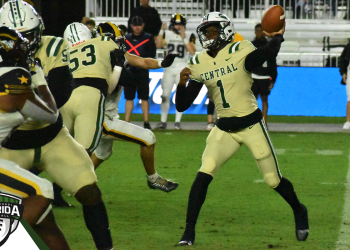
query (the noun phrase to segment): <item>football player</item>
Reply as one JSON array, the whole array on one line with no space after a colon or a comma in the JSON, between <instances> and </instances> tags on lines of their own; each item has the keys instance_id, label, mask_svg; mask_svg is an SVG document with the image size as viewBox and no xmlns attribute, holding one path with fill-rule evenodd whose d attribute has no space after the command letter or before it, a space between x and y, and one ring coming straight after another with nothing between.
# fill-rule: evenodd
<instances>
[{"instance_id":1,"label":"football player","mask_svg":"<svg viewBox=\"0 0 350 250\"><path fill-rule=\"evenodd\" d=\"M91 233L97 249L112 249L113 245L109 227L108 216L97 181L93 165L84 148L71 137L68 130L63 126L61 114L55 123L51 124L29 120L19 127L4 144L0 151L0 158L13 161L23 168L30 169L33 164L50 175L56 183L69 193L73 195L82 205L85 224ZM32 6L20 0L14 0L7 2L0 10L0 21L19 31L30 40L32 57L40 60L44 72L48 79L49 88L52 92L59 109L68 99L71 93L71 86L73 79L68 65L69 61L68 44L63 38L53 37L41 37L43 25L42 20Z\"/></svg>"},{"instance_id":2,"label":"football player","mask_svg":"<svg viewBox=\"0 0 350 250\"><path fill-rule=\"evenodd\" d=\"M67 26L64 32L64 37L70 44L70 66L74 81L74 89L69 100L60 110L63 117L63 123L78 142L85 148L89 155L96 149L101 137L104 114L104 104L107 94L113 91L119 79L123 62L115 57L116 50L120 50L116 43L107 37L92 38L92 32L84 24L75 22ZM116 78L109 82L110 77ZM120 66L115 64L119 62Z\"/></svg>"},{"instance_id":3,"label":"football player","mask_svg":"<svg viewBox=\"0 0 350 250\"><path fill-rule=\"evenodd\" d=\"M33 65L32 70L33 76L29 73L28 56L28 49L29 41L23 37L16 31L3 25L0 29L0 75L1 79L0 84L0 148L2 143L8 138L13 130L22 123L27 117L52 124L56 122L58 114L55 102L49 90L41 68ZM70 249L61 231L55 222L51 208L51 204L53 197L53 193L52 184L47 180L41 178L22 168L16 162L0 159L0 192L14 195L23 199L24 210L23 217L30 226L35 230L50 249ZM38 96L34 93L33 89L36 89Z\"/></svg>"},{"instance_id":4,"label":"football player","mask_svg":"<svg viewBox=\"0 0 350 250\"><path fill-rule=\"evenodd\" d=\"M163 48L166 44L166 49L167 53L176 52L180 54L175 60L172 67L164 69L164 73L161 82L162 92L161 115L161 122L157 124L157 129L166 129L167 125L167 117L170 105L170 99L173 88L179 81L179 73L187 64L188 58L187 51L192 55L194 55L196 51L194 43L195 43L195 38L194 34L190 34L190 38L186 37L185 28L187 23L186 18L182 15L177 13L172 16L170 21L169 30L166 31L167 23L163 23L161 30L159 34L156 38L156 44L157 48ZM181 123L182 112L176 111L175 125L175 129L181 129Z\"/></svg>"},{"instance_id":5,"label":"football player","mask_svg":"<svg viewBox=\"0 0 350 250\"><path fill-rule=\"evenodd\" d=\"M128 78L127 72L125 68L123 68L123 72L117 87L112 94L107 96L105 108L105 115L103 127L103 135L97 148L93 153L91 158L96 168L105 160L109 158L112 153L113 143L114 140L121 140L136 143L140 145L140 152L142 161L148 177L147 182L149 187L153 189L158 189L167 192L169 192L177 188L178 184L163 178L156 172L154 164L154 154L156 138L153 132L149 130L121 120L119 120L118 110L118 106L123 88L126 84L130 84L131 77ZM118 27L114 24L109 22L101 23L96 27L96 32L98 36L107 36L109 37L118 44L123 44L123 38ZM135 65L135 61L150 60L155 60L153 59L145 59L132 55L126 52L125 55L131 65ZM162 66L170 66L171 62ZM170 53L168 57L173 60L172 56ZM130 60L131 57L135 60ZM146 65L150 65L147 62ZM166 61L169 59L163 60Z\"/></svg>"},{"instance_id":6,"label":"football player","mask_svg":"<svg viewBox=\"0 0 350 250\"><path fill-rule=\"evenodd\" d=\"M231 43L235 33L231 20L224 14L217 12L212 12L203 17L201 24L196 29L202 46L205 50L189 59L189 66L181 71L180 80L176 92L176 109L181 112L189 108L199 93L203 85L207 86L215 105L218 118L216 125L209 134L206 143L206 147L202 156L202 163L192 186L189 197L186 221L186 229L178 245L193 245L195 238L195 227L200 210L205 200L208 187L213 178L223 164L236 153L242 144L246 145L251 152L267 184L281 195L293 209L296 229L296 236L299 241L306 240L309 230L307 210L297 197L291 182L281 175L275 153L255 97L251 91L252 81L251 71L256 67L263 64L267 59L276 57L283 41L284 26L278 33L264 33L273 39L266 45L257 49L247 40Z\"/></svg>"}]
</instances>

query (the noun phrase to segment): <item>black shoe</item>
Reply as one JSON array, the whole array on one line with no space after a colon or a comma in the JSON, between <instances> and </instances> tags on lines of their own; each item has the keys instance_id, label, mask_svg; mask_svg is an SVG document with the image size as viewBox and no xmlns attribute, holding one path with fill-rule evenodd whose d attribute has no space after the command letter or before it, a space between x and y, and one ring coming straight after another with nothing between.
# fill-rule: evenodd
<instances>
[{"instance_id":1,"label":"black shoe","mask_svg":"<svg viewBox=\"0 0 350 250\"><path fill-rule=\"evenodd\" d=\"M149 122L144 122L144 128L147 129L152 130L151 126L150 126Z\"/></svg>"},{"instance_id":2,"label":"black shoe","mask_svg":"<svg viewBox=\"0 0 350 250\"><path fill-rule=\"evenodd\" d=\"M54 195L54 200L52 204L57 207L74 207L74 206L65 201L62 196L61 191L62 193L62 188L60 187L55 183L53 183Z\"/></svg>"},{"instance_id":3,"label":"black shoe","mask_svg":"<svg viewBox=\"0 0 350 250\"><path fill-rule=\"evenodd\" d=\"M157 124L156 128L159 129L166 129L167 127L167 123L165 122L161 122Z\"/></svg>"},{"instance_id":4,"label":"black shoe","mask_svg":"<svg viewBox=\"0 0 350 250\"><path fill-rule=\"evenodd\" d=\"M307 238L309 233L308 214L306 206L305 207L302 203L301 205L302 209L301 207L300 211L295 211L294 213L296 228L296 236L298 241L305 241Z\"/></svg>"},{"instance_id":5,"label":"black shoe","mask_svg":"<svg viewBox=\"0 0 350 250\"><path fill-rule=\"evenodd\" d=\"M159 175L155 182L153 182L153 183L148 180L147 182L148 186L152 189L158 189L165 192L169 192L176 189L178 187L178 183L169 181L170 180L165 179L160 176Z\"/></svg>"},{"instance_id":6,"label":"black shoe","mask_svg":"<svg viewBox=\"0 0 350 250\"><path fill-rule=\"evenodd\" d=\"M184 233L181 239L178 243L177 246L183 246L192 245L194 244L195 236L195 229L194 225L190 224L186 224L186 228Z\"/></svg>"}]
</instances>

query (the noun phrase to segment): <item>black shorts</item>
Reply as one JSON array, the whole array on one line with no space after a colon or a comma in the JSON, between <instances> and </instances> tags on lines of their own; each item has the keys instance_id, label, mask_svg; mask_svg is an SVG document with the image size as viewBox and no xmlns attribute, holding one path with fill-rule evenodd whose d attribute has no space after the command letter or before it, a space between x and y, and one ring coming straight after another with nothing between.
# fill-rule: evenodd
<instances>
[{"instance_id":1,"label":"black shorts","mask_svg":"<svg viewBox=\"0 0 350 250\"><path fill-rule=\"evenodd\" d=\"M137 95L138 99L144 100L148 100L149 98L149 75L148 71L146 72L142 71L140 72L136 72L138 73L133 72L133 82L124 87L124 95L126 100L134 100L137 91Z\"/></svg>"},{"instance_id":2,"label":"black shorts","mask_svg":"<svg viewBox=\"0 0 350 250\"><path fill-rule=\"evenodd\" d=\"M256 98L258 95L262 96L266 96L270 95L270 92L269 87L271 82L270 79L253 79L254 81L251 89Z\"/></svg>"}]
</instances>

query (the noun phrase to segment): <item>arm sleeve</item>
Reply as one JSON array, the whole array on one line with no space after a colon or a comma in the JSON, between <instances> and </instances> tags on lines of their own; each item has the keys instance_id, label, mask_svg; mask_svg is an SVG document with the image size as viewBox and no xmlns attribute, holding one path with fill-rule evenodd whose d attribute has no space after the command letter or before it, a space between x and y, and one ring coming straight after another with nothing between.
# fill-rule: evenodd
<instances>
[{"instance_id":1,"label":"arm sleeve","mask_svg":"<svg viewBox=\"0 0 350 250\"><path fill-rule=\"evenodd\" d=\"M267 61L268 65L268 68L269 74L271 77L272 79L270 80L274 83L276 82L277 74L278 74L277 71L277 67L276 58L273 58Z\"/></svg>"},{"instance_id":2,"label":"arm sleeve","mask_svg":"<svg viewBox=\"0 0 350 250\"><path fill-rule=\"evenodd\" d=\"M47 83L48 81L48 86L51 92L55 99L57 107L58 108L62 107L68 100L73 90L74 80L72 76L71 72L68 66L64 66L60 67L57 67L50 70L48 76Z\"/></svg>"},{"instance_id":3,"label":"arm sleeve","mask_svg":"<svg viewBox=\"0 0 350 250\"><path fill-rule=\"evenodd\" d=\"M191 105L198 95L203 85L203 83L197 81L191 80L190 80L187 86L183 85L178 85L176 91L176 97L175 101L176 109L177 111L182 112L188 109Z\"/></svg>"},{"instance_id":4,"label":"arm sleeve","mask_svg":"<svg viewBox=\"0 0 350 250\"><path fill-rule=\"evenodd\" d=\"M250 72L255 68L263 64L265 61L276 57L279 51L281 44L284 40L282 35L277 35L273 37L273 38L267 45L259 48L250 53L246 58L245 63L245 69Z\"/></svg>"},{"instance_id":5,"label":"arm sleeve","mask_svg":"<svg viewBox=\"0 0 350 250\"><path fill-rule=\"evenodd\" d=\"M347 73L347 68L349 64L350 56L350 43L348 43L344 49L339 59L339 70L341 75Z\"/></svg>"}]
</instances>

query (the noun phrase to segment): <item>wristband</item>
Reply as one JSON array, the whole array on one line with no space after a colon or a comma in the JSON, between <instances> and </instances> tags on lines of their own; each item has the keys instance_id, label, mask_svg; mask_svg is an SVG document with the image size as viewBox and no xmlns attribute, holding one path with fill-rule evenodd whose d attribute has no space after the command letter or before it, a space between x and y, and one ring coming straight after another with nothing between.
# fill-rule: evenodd
<instances>
[{"instance_id":1,"label":"wristband","mask_svg":"<svg viewBox=\"0 0 350 250\"><path fill-rule=\"evenodd\" d=\"M159 68L162 68L163 66L161 64L163 60L159 60L158 63Z\"/></svg>"},{"instance_id":2,"label":"wristband","mask_svg":"<svg viewBox=\"0 0 350 250\"><path fill-rule=\"evenodd\" d=\"M165 30L161 29L158 35L159 36L163 36L164 32L164 31Z\"/></svg>"},{"instance_id":3,"label":"wristband","mask_svg":"<svg viewBox=\"0 0 350 250\"><path fill-rule=\"evenodd\" d=\"M185 37L183 40L185 45L190 42L189 41L186 37Z\"/></svg>"}]
</instances>

